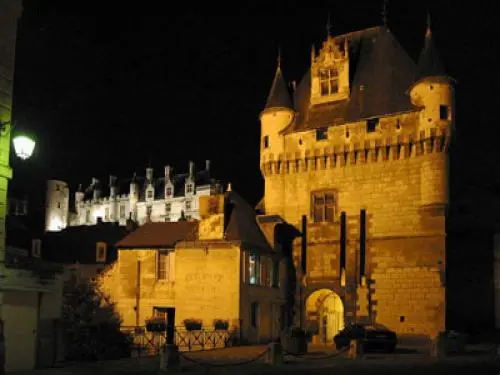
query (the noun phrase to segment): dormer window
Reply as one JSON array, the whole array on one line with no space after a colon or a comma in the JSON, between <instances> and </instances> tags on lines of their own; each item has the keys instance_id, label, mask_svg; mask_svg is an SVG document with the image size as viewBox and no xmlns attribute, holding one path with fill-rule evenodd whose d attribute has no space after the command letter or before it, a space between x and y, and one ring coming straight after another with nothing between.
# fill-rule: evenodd
<instances>
[{"instance_id":1,"label":"dormer window","mask_svg":"<svg viewBox=\"0 0 500 375\"><path fill-rule=\"evenodd\" d=\"M166 195L168 196L172 196L173 192L173 190L171 186L168 186L166 189Z\"/></svg>"},{"instance_id":2,"label":"dormer window","mask_svg":"<svg viewBox=\"0 0 500 375\"><path fill-rule=\"evenodd\" d=\"M150 189L148 191L147 189L146 197L147 195L147 199L152 199L153 197L153 191L154 190Z\"/></svg>"},{"instance_id":3,"label":"dormer window","mask_svg":"<svg viewBox=\"0 0 500 375\"><path fill-rule=\"evenodd\" d=\"M321 96L328 96L339 92L339 81L338 70L334 68L329 68L327 69L321 69L319 77L320 79L320 90Z\"/></svg>"},{"instance_id":4,"label":"dormer window","mask_svg":"<svg viewBox=\"0 0 500 375\"><path fill-rule=\"evenodd\" d=\"M193 193L193 184L190 183L186 185L186 193Z\"/></svg>"},{"instance_id":5,"label":"dormer window","mask_svg":"<svg viewBox=\"0 0 500 375\"><path fill-rule=\"evenodd\" d=\"M185 204L186 208L186 212L187 211L191 210L191 201L186 201Z\"/></svg>"}]
</instances>

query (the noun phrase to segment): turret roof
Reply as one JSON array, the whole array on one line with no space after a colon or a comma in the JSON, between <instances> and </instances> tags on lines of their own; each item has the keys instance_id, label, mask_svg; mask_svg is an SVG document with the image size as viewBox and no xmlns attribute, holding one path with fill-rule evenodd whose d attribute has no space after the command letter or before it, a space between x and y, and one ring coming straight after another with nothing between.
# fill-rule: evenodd
<instances>
[{"instance_id":1,"label":"turret roof","mask_svg":"<svg viewBox=\"0 0 500 375\"><path fill-rule=\"evenodd\" d=\"M281 69L279 63L278 65L272 86L266 102L265 109L276 108L286 108L293 109L293 105L290 94L288 86L285 81L282 74Z\"/></svg>"},{"instance_id":2,"label":"turret roof","mask_svg":"<svg viewBox=\"0 0 500 375\"><path fill-rule=\"evenodd\" d=\"M427 32L425 37L425 41L424 46L420 54L418 61L418 73L417 80L427 77L446 76L446 71L444 66L441 61L431 33L430 27L428 27Z\"/></svg>"}]
</instances>

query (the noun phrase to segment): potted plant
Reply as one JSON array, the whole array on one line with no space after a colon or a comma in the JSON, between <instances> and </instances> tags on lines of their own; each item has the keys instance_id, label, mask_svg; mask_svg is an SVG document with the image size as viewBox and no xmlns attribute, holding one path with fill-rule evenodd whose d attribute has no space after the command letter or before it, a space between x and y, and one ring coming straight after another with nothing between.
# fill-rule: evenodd
<instances>
[{"instance_id":1,"label":"potted plant","mask_svg":"<svg viewBox=\"0 0 500 375\"><path fill-rule=\"evenodd\" d=\"M217 330L228 330L229 326L229 322L227 320L223 320L217 319L215 320L214 321L214 329Z\"/></svg>"},{"instance_id":2,"label":"potted plant","mask_svg":"<svg viewBox=\"0 0 500 375\"><path fill-rule=\"evenodd\" d=\"M184 325L186 329L186 330L191 331L197 330L201 330L202 326L202 321L197 319L187 319L185 320L184 321Z\"/></svg>"},{"instance_id":3,"label":"potted plant","mask_svg":"<svg viewBox=\"0 0 500 375\"><path fill-rule=\"evenodd\" d=\"M167 327L166 326L166 322L164 317L153 317L151 318L146 320L146 330L149 332L165 332Z\"/></svg>"}]
</instances>

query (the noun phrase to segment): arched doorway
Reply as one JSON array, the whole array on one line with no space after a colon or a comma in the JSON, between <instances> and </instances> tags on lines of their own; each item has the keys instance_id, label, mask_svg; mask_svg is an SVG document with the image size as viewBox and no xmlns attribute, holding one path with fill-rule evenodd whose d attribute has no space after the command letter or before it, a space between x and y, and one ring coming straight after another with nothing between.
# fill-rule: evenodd
<instances>
[{"instance_id":1,"label":"arched doorway","mask_svg":"<svg viewBox=\"0 0 500 375\"><path fill-rule=\"evenodd\" d=\"M313 343L331 343L334 337L340 330L344 328L344 309L342 300L335 292L329 289L321 289L314 292L307 298L306 305L306 312L307 326L313 336Z\"/></svg>"}]
</instances>

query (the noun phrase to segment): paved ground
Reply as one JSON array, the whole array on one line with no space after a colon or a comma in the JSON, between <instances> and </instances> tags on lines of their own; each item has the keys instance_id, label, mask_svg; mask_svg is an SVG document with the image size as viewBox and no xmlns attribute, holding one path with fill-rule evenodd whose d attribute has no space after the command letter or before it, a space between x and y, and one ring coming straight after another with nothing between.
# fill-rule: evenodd
<instances>
[{"instance_id":1,"label":"paved ground","mask_svg":"<svg viewBox=\"0 0 500 375\"><path fill-rule=\"evenodd\" d=\"M307 355L297 357L287 355L283 364L273 367L266 363L266 346L251 346L221 349L209 351L184 353L181 360L181 372L191 375L204 374L233 374L244 375L297 373L298 374L331 374L339 375L350 374L403 374L407 375L418 374L432 375L437 374L498 375L500 371L500 363L486 347L480 348L469 348L468 353L459 357L452 357L439 361L429 356L427 350L420 348L400 348L397 352L390 354L366 354L362 360L349 360L345 354L336 355L332 348L318 347L312 347ZM129 375L142 374L146 375L159 374L159 357L144 357L142 358L89 363L67 363L64 368L38 370L21 375L85 375L114 374ZM243 362L254 361L243 365L238 365Z\"/></svg>"}]
</instances>

